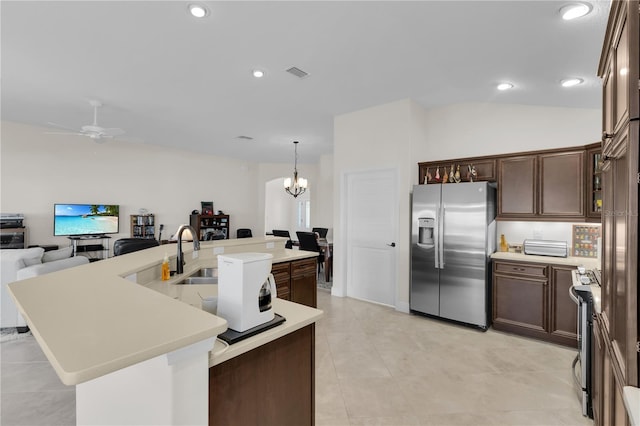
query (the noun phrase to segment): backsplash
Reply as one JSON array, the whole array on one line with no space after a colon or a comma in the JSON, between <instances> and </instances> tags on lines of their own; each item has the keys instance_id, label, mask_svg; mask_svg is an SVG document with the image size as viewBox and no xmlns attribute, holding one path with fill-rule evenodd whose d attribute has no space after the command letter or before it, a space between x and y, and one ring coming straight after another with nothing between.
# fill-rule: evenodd
<instances>
[{"instance_id":1,"label":"backsplash","mask_svg":"<svg viewBox=\"0 0 640 426\"><path fill-rule=\"evenodd\" d=\"M599 224L589 223L557 222L503 221L497 221L496 239L499 244L500 235L504 234L509 245L522 244L525 239L536 239L562 241L566 241L569 247L572 247L573 229L573 225L578 225L599 226Z\"/></svg>"}]
</instances>

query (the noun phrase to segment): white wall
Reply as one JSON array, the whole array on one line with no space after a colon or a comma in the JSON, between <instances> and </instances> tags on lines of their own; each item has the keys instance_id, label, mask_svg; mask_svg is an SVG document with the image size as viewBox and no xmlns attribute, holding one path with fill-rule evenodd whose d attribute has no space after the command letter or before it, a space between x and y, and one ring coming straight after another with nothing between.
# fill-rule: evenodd
<instances>
[{"instance_id":1,"label":"white wall","mask_svg":"<svg viewBox=\"0 0 640 426\"><path fill-rule=\"evenodd\" d=\"M345 255L347 246L343 236L343 225L341 218L340 202L344 189L344 178L347 173L362 170L385 169L394 169L398 171L399 233L396 242L397 251L396 276L397 280L396 295L397 306L402 310L408 309L409 256L409 233L408 229L409 201L408 183L411 174L416 172L410 167L411 157L411 141L414 133L411 120L414 101L404 100L339 116L334 121L334 232L334 256L333 294L346 295L346 268Z\"/></svg>"},{"instance_id":2,"label":"white wall","mask_svg":"<svg viewBox=\"0 0 640 426\"><path fill-rule=\"evenodd\" d=\"M579 109L497 104L460 104L426 110L411 100L403 100L334 117L334 219L336 256L334 260L334 294L344 294L345 278L346 274L343 250L346 246L340 235L342 225L339 201L342 193L342 178L348 171L393 167L399 170L399 227L397 273L397 309L406 310L409 298L410 193L413 185L418 183L418 162L584 145L599 141L602 112L598 109Z\"/></svg>"},{"instance_id":3,"label":"white wall","mask_svg":"<svg viewBox=\"0 0 640 426\"><path fill-rule=\"evenodd\" d=\"M120 205L120 232L113 239L130 236L129 214L137 214L139 208L145 208L156 215L157 224L165 224L164 238L170 236L181 223L188 223L190 212L195 209L200 210L200 201L214 201L214 208L231 215L231 236L235 238L235 228L246 227L263 234L264 206L259 205L259 193L264 192L264 183L258 184L259 166L254 163L143 144L134 144L113 140L98 144L85 137L75 136L43 135L45 129L2 121L0 154L1 176L1 192L0 211L7 213L24 213L30 244L55 244L65 246L70 243L65 237L53 237L53 203L95 203Z\"/></svg>"}]
</instances>

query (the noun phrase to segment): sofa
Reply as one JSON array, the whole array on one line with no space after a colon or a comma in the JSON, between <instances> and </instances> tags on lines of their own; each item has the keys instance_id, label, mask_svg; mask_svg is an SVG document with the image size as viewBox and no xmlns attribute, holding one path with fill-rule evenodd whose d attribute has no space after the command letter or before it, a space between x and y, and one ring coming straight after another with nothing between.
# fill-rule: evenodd
<instances>
[{"instance_id":1,"label":"sofa","mask_svg":"<svg viewBox=\"0 0 640 426\"><path fill-rule=\"evenodd\" d=\"M88 258L82 256L70 257L72 253L71 247L46 252L40 247L24 249L10 249L0 250L0 285L1 289L0 296L0 328L17 328L20 333L28 330L26 322L20 314L12 299L7 287L9 283L89 263Z\"/></svg>"}]
</instances>

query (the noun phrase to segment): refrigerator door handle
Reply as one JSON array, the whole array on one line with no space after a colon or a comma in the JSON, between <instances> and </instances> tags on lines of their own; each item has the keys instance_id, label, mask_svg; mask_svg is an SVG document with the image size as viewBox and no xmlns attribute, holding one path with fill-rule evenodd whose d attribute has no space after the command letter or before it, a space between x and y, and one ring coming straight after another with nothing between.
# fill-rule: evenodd
<instances>
[{"instance_id":1,"label":"refrigerator door handle","mask_svg":"<svg viewBox=\"0 0 640 426\"><path fill-rule=\"evenodd\" d=\"M435 221L433 229L434 229L434 238L433 236L434 244L434 257L435 269L439 269L439 251L440 243L439 222L440 224L439 208L435 217Z\"/></svg>"},{"instance_id":2,"label":"refrigerator door handle","mask_svg":"<svg viewBox=\"0 0 640 426\"><path fill-rule=\"evenodd\" d=\"M444 221L445 213L445 209L443 204L441 204L440 219L440 232L439 230L440 237L438 249L439 249L439 256L440 263L439 268L444 270L444 229L445 225Z\"/></svg>"}]
</instances>

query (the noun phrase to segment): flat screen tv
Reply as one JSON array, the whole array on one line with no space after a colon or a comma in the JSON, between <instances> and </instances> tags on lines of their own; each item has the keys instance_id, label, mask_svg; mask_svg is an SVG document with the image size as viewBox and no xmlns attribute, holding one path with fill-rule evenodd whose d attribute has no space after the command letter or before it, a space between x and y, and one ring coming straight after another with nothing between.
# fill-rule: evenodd
<instances>
[{"instance_id":1,"label":"flat screen tv","mask_svg":"<svg viewBox=\"0 0 640 426\"><path fill-rule=\"evenodd\" d=\"M119 205L81 204L54 204L54 236L77 236L94 235L115 234L119 232Z\"/></svg>"}]
</instances>

